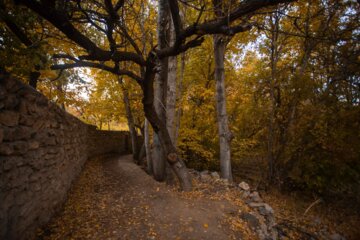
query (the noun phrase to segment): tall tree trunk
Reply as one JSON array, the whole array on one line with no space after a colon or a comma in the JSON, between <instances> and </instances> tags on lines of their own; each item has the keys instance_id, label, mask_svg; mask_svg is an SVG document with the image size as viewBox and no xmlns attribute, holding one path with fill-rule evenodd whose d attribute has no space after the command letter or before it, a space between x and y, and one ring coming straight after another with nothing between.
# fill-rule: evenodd
<instances>
[{"instance_id":1,"label":"tall tree trunk","mask_svg":"<svg viewBox=\"0 0 360 240\"><path fill-rule=\"evenodd\" d=\"M226 109L225 76L224 65L225 56L225 52L227 43L227 39L220 35L214 35L214 47L215 69L216 93L216 102L217 116L219 136L220 148L220 161L221 177L230 181L234 180L232 177L231 160L230 144L232 137L232 135L229 129L227 112Z\"/></svg>"},{"instance_id":2,"label":"tall tree trunk","mask_svg":"<svg viewBox=\"0 0 360 240\"><path fill-rule=\"evenodd\" d=\"M124 85L122 78L119 78L119 83L121 87L123 94L123 100L125 107L126 112L126 116L130 133L132 149L133 158L137 163L139 154L139 149L137 137L137 133L136 131L133 117L130 104L128 91Z\"/></svg>"},{"instance_id":3,"label":"tall tree trunk","mask_svg":"<svg viewBox=\"0 0 360 240\"><path fill-rule=\"evenodd\" d=\"M154 104L157 115L165 122L166 120L166 114L165 110L166 104L166 95L168 72L168 58L164 58L160 60L159 71L155 78L155 100ZM152 158L153 162L153 168L154 178L158 181L164 181L166 178L166 161L162 150L160 137L158 135L157 131L154 131L153 142L153 154ZM167 37L169 21L169 17L168 4L166 0L159 0L158 7L158 19L157 28L158 48L161 49L167 47Z\"/></svg>"},{"instance_id":4,"label":"tall tree trunk","mask_svg":"<svg viewBox=\"0 0 360 240\"><path fill-rule=\"evenodd\" d=\"M175 119L176 107L176 95L177 73L177 56L173 56L168 58L168 68L167 85L166 106L166 125L173 143L175 142L175 129L176 123ZM171 24L170 36L170 42L172 45L175 41L175 36L173 24Z\"/></svg>"},{"instance_id":5,"label":"tall tree trunk","mask_svg":"<svg viewBox=\"0 0 360 240\"><path fill-rule=\"evenodd\" d=\"M270 17L270 21L272 32L271 30L270 55L270 65L271 73L269 85L270 101L270 107L268 129L267 151L268 169L268 179L271 183L274 179L276 169L275 168L275 161L277 161L275 154L275 134L276 114L278 105L277 104L275 93L275 89L277 85L276 77L277 69L277 63L279 58L278 43L279 18L279 17L276 12Z\"/></svg>"},{"instance_id":6,"label":"tall tree trunk","mask_svg":"<svg viewBox=\"0 0 360 240\"><path fill-rule=\"evenodd\" d=\"M166 104L166 125L170 135L171 140L174 145L175 141L176 119L176 99L177 69L177 56L172 56L168 58L168 72L167 81ZM174 176L171 169L170 164L166 164L166 180L167 184L172 185L175 183ZM171 20L169 24L170 25L169 34L169 41L171 45L175 43L175 30ZM169 19L170 21L170 16Z\"/></svg>"},{"instance_id":7,"label":"tall tree trunk","mask_svg":"<svg viewBox=\"0 0 360 240\"><path fill-rule=\"evenodd\" d=\"M142 101L144 108L145 115L151 124L154 131L158 135L164 155L167 161L176 175L179 180L182 190L186 191L190 191L192 189L192 185L191 178L185 164L182 160L177 154L176 149L171 140L170 135L167 129L165 119L163 118L156 112L154 104L154 87L156 56L154 55L150 55L147 61L146 71L144 79L142 86L143 94L143 99Z\"/></svg>"},{"instance_id":8,"label":"tall tree trunk","mask_svg":"<svg viewBox=\"0 0 360 240\"><path fill-rule=\"evenodd\" d=\"M182 84L184 79L185 67L185 52L182 52L180 56L180 72L178 82L178 90L176 95L177 101L176 99L177 102L181 101L182 89ZM174 140L173 142L174 146L177 146L177 142L180 128L182 111L181 104L179 104L179 106L176 112L175 121L175 127ZM182 9L184 10L180 10L180 16L183 23L184 23L184 19L186 18L186 10L187 8ZM172 32L172 36L174 36L174 32Z\"/></svg>"},{"instance_id":9,"label":"tall tree trunk","mask_svg":"<svg viewBox=\"0 0 360 240\"><path fill-rule=\"evenodd\" d=\"M144 130L144 142L146 154L147 166L147 170L148 174L152 175L153 173L153 166L151 154L150 138L149 133L150 129L149 128L149 122L145 117Z\"/></svg>"},{"instance_id":10,"label":"tall tree trunk","mask_svg":"<svg viewBox=\"0 0 360 240\"><path fill-rule=\"evenodd\" d=\"M143 143L140 148L139 155L138 160L139 158L138 163L138 165L143 166L144 164L144 159L146 155L145 143Z\"/></svg>"},{"instance_id":11,"label":"tall tree trunk","mask_svg":"<svg viewBox=\"0 0 360 240\"><path fill-rule=\"evenodd\" d=\"M184 79L185 65L185 53L182 53L181 56L181 62L180 73L178 82L177 101L179 101L181 100L182 90L182 84ZM177 142L180 128L182 111L181 105L180 103L176 113L176 123L175 132L174 145L177 146Z\"/></svg>"}]
</instances>

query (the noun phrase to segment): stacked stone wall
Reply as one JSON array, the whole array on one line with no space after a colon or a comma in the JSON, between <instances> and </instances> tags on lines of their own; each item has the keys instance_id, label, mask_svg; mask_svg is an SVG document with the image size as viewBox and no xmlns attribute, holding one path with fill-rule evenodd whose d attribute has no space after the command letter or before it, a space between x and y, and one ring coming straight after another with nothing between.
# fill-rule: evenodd
<instances>
[{"instance_id":1,"label":"stacked stone wall","mask_svg":"<svg viewBox=\"0 0 360 240\"><path fill-rule=\"evenodd\" d=\"M130 151L131 149L131 142L129 139L129 133L124 131L105 131L97 130L95 126L89 126L88 131L88 152L90 156L101 155L105 153L118 153L118 154Z\"/></svg>"},{"instance_id":2,"label":"stacked stone wall","mask_svg":"<svg viewBox=\"0 0 360 240\"><path fill-rule=\"evenodd\" d=\"M84 123L60 108L34 89L8 76L0 76L0 239L29 239L34 233L36 228L46 223L61 206L64 202L68 191L73 181L80 172L87 159L91 156L113 152L118 154L130 150L127 132L99 131L94 127Z\"/></svg>"}]
</instances>

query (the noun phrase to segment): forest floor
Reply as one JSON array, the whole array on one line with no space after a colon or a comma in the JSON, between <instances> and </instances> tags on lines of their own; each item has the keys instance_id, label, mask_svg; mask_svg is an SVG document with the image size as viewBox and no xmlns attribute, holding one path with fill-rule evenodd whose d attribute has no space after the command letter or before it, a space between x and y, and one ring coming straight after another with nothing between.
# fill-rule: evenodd
<instances>
[{"instance_id":1,"label":"forest floor","mask_svg":"<svg viewBox=\"0 0 360 240\"><path fill-rule=\"evenodd\" d=\"M332 202L322 200L322 199L317 196L310 196L301 192L285 193L280 193L277 189L273 189L262 193L263 199L274 208L277 224L288 230L295 230L305 239L310 236L317 236L322 232L327 232L331 234L340 233L348 240L360 240L360 225L359 204L348 199L339 201L339 199L333 199ZM343 239L334 237L334 239Z\"/></svg>"},{"instance_id":2,"label":"forest floor","mask_svg":"<svg viewBox=\"0 0 360 240\"><path fill-rule=\"evenodd\" d=\"M152 177L146 174L140 167L133 163L131 155L117 157L109 157L105 159L100 158L88 161L81 175L71 190L63 209L46 227L38 231L37 239L179 239L257 239L254 234L245 223L235 217L240 211L246 211L247 206L241 201L229 201L225 196L208 198L200 190L187 193L179 192L176 187L170 187L165 184L154 181Z\"/></svg>"},{"instance_id":3,"label":"forest floor","mask_svg":"<svg viewBox=\"0 0 360 240\"><path fill-rule=\"evenodd\" d=\"M252 216L257 215L247 204L238 188L223 184L218 180L200 181L199 177L193 179L194 190L188 193L180 192L177 186L170 187L163 183L157 182L142 169L133 163L131 154L123 156L111 156L95 158L87 162L82 173L69 192L68 199L63 208L53 220L46 226L38 231L36 239L169 239L212 239L216 240L229 239L258 239L253 227L254 221L249 221L242 216ZM329 239L318 236L328 236L339 231L349 233L346 239L357 239L359 231L357 225L359 218L356 214L343 216L336 212L330 215L324 211L321 203L311 208L305 216L303 211L309 206L309 202L300 202L280 194L272 193L261 197L275 209L276 222L282 234L282 239Z\"/></svg>"}]
</instances>

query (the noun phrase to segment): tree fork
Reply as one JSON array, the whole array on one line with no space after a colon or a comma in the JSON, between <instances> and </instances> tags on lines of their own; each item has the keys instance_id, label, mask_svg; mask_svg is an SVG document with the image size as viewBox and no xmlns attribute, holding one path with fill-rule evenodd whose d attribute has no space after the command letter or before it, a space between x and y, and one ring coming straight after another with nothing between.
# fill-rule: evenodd
<instances>
[{"instance_id":1,"label":"tree fork","mask_svg":"<svg viewBox=\"0 0 360 240\"><path fill-rule=\"evenodd\" d=\"M192 191L192 184L190 174L189 174L184 162L182 160L178 155L175 147L172 142L168 131L166 125L163 120L161 120L156 112L154 105L154 87L153 85L155 77L155 64L156 58L154 53L150 53L147 62L145 77L142 85L143 95L144 95L142 101L145 114L146 117L152 126L155 132L157 133L167 161L178 178L180 183L181 189L184 191Z\"/></svg>"}]
</instances>

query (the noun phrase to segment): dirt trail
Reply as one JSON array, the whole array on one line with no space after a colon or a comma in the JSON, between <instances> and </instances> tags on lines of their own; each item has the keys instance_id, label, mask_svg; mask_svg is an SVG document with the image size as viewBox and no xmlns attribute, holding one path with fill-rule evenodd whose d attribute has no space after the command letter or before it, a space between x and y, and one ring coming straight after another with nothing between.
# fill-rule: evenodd
<instances>
[{"instance_id":1,"label":"dirt trail","mask_svg":"<svg viewBox=\"0 0 360 240\"><path fill-rule=\"evenodd\" d=\"M182 197L184 194L155 181L138 166L133 163L131 155L117 157L109 157L105 159L89 162L71 192L63 211L46 228L38 233L40 239L167 239L240 239L243 234L238 230L231 229L224 219L234 214L239 210L226 200L212 200L204 198L198 198L194 199Z\"/></svg>"}]
</instances>

